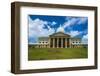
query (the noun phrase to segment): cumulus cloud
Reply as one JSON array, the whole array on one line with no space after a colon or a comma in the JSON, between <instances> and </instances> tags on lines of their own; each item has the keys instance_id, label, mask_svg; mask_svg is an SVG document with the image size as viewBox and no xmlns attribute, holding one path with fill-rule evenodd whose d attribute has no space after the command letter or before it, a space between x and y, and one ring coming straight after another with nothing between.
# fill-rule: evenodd
<instances>
[{"instance_id":1,"label":"cumulus cloud","mask_svg":"<svg viewBox=\"0 0 100 76\"><path fill-rule=\"evenodd\" d=\"M52 25L56 25L57 24L54 20L51 24Z\"/></svg>"},{"instance_id":2,"label":"cumulus cloud","mask_svg":"<svg viewBox=\"0 0 100 76\"><path fill-rule=\"evenodd\" d=\"M67 33L71 35L71 37L74 37L82 33L83 32L77 31L69 31L71 32Z\"/></svg>"},{"instance_id":3,"label":"cumulus cloud","mask_svg":"<svg viewBox=\"0 0 100 76\"><path fill-rule=\"evenodd\" d=\"M76 18L74 18L67 20L63 25L64 29L65 28L74 24L75 24L76 20Z\"/></svg>"},{"instance_id":4,"label":"cumulus cloud","mask_svg":"<svg viewBox=\"0 0 100 76\"><path fill-rule=\"evenodd\" d=\"M88 34L84 35L83 35L82 39L82 43L87 44L88 42Z\"/></svg>"},{"instance_id":5,"label":"cumulus cloud","mask_svg":"<svg viewBox=\"0 0 100 76\"><path fill-rule=\"evenodd\" d=\"M83 17L79 18L78 16L78 18L66 17L66 21L63 25L64 28L68 27L73 25L82 24L88 20L87 17Z\"/></svg>"},{"instance_id":6,"label":"cumulus cloud","mask_svg":"<svg viewBox=\"0 0 100 76\"><path fill-rule=\"evenodd\" d=\"M47 27L49 28L47 29L42 28L46 25L48 25L48 23L47 21L39 20L41 19L37 18L33 20L29 17L29 38L37 39L38 37L43 36L47 36L55 32L54 31L53 29L52 29L48 26ZM53 22L53 24L54 24L54 23Z\"/></svg>"}]
</instances>

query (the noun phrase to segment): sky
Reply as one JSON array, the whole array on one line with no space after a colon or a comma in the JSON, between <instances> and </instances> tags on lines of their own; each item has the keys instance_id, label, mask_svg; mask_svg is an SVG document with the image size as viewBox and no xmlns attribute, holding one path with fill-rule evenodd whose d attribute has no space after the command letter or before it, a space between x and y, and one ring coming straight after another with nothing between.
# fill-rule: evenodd
<instances>
[{"instance_id":1,"label":"sky","mask_svg":"<svg viewBox=\"0 0 100 76\"><path fill-rule=\"evenodd\" d=\"M76 16L78 17L74 16L61 16L45 15L28 15L28 28L29 26L28 30L29 28L28 35L28 42L31 43L37 43L38 39L38 37L45 36L43 37L47 37L52 34L56 32L59 32L59 30L58 30L60 27L64 29L64 33L68 34L72 37L77 37L82 39L82 43L87 43L88 41L88 17L82 17L78 16L80 17Z\"/></svg>"}]
</instances>

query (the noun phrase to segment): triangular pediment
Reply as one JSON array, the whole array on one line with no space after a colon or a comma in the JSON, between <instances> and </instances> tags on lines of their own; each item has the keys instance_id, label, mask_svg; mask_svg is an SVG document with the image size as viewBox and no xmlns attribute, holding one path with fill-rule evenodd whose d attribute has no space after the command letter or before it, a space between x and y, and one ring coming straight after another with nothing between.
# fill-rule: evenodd
<instances>
[{"instance_id":1,"label":"triangular pediment","mask_svg":"<svg viewBox=\"0 0 100 76\"><path fill-rule=\"evenodd\" d=\"M62 32L58 32L56 33L55 33L49 36L52 37L69 37L71 36Z\"/></svg>"}]
</instances>

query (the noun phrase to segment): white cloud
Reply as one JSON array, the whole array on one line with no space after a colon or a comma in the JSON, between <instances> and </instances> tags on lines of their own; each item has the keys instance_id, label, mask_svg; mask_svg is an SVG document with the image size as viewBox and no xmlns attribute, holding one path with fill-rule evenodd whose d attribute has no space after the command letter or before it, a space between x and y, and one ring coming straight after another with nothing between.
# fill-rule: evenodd
<instances>
[{"instance_id":1,"label":"white cloud","mask_svg":"<svg viewBox=\"0 0 100 76\"><path fill-rule=\"evenodd\" d=\"M80 18L77 24L81 24L87 21L89 19L87 18Z\"/></svg>"},{"instance_id":2,"label":"white cloud","mask_svg":"<svg viewBox=\"0 0 100 76\"><path fill-rule=\"evenodd\" d=\"M83 34L82 43L83 43L87 44L88 42L88 34L84 35Z\"/></svg>"},{"instance_id":3,"label":"white cloud","mask_svg":"<svg viewBox=\"0 0 100 76\"><path fill-rule=\"evenodd\" d=\"M64 29L65 28L74 24L76 24L74 23L78 20L75 18L71 18L73 19L70 19L63 24Z\"/></svg>"},{"instance_id":4,"label":"white cloud","mask_svg":"<svg viewBox=\"0 0 100 76\"><path fill-rule=\"evenodd\" d=\"M88 34L87 34L83 36L83 39L87 39L88 38Z\"/></svg>"},{"instance_id":5,"label":"white cloud","mask_svg":"<svg viewBox=\"0 0 100 76\"><path fill-rule=\"evenodd\" d=\"M73 18L69 17L68 19L66 16L66 21L63 25L64 28L77 24L82 24L87 21L87 18L83 17L79 18Z\"/></svg>"},{"instance_id":6,"label":"white cloud","mask_svg":"<svg viewBox=\"0 0 100 76\"><path fill-rule=\"evenodd\" d=\"M41 20L38 18L34 20L32 20L29 16L29 37L35 37L36 38L42 36L47 36L55 32L53 31L55 30L51 29L48 25L48 29L44 29L43 27L45 27L43 26L48 24L48 22L46 21Z\"/></svg>"},{"instance_id":7,"label":"white cloud","mask_svg":"<svg viewBox=\"0 0 100 76\"><path fill-rule=\"evenodd\" d=\"M52 25L56 25L57 24L54 20L51 24Z\"/></svg>"},{"instance_id":8,"label":"white cloud","mask_svg":"<svg viewBox=\"0 0 100 76\"><path fill-rule=\"evenodd\" d=\"M74 37L82 33L79 31L71 31L67 34L70 34L72 38L73 37Z\"/></svg>"}]
</instances>

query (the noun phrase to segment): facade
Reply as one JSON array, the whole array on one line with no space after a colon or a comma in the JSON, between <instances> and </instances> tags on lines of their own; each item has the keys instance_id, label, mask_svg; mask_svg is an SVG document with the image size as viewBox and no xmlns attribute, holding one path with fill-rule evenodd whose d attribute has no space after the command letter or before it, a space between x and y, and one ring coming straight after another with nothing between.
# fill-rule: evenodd
<instances>
[{"instance_id":1,"label":"facade","mask_svg":"<svg viewBox=\"0 0 100 76\"><path fill-rule=\"evenodd\" d=\"M39 37L38 39L38 43L36 44L35 45L36 48L77 48L82 47L81 43L81 39L79 38L73 38L69 35L62 32L58 32L56 33L55 33L51 35L48 36L50 37Z\"/></svg>"}]
</instances>

